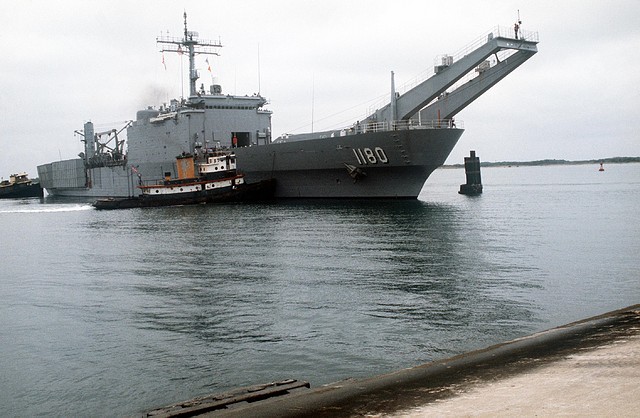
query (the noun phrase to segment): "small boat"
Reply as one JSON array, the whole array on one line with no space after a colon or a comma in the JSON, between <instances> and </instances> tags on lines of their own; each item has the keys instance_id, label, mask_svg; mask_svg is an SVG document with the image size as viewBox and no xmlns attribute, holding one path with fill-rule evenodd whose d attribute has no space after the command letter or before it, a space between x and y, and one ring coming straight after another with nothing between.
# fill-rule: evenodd
<instances>
[{"instance_id":1,"label":"small boat","mask_svg":"<svg viewBox=\"0 0 640 418\"><path fill-rule=\"evenodd\" d=\"M43 190L40 185L39 181L30 179L25 171L17 174L11 174L9 180L2 180L0 183L0 198L14 198L37 197L43 197Z\"/></svg>"},{"instance_id":2,"label":"small boat","mask_svg":"<svg viewBox=\"0 0 640 418\"><path fill-rule=\"evenodd\" d=\"M141 194L135 197L125 198L107 198L98 200L92 205L97 209L118 209L215 203L263 200L273 197L275 190L275 179L269 179L250 184L246 183L244 174L237 172L235 154L222 151L212 151L207 153L202 157L184 153L176 158L176 164L178 177L172 180L170 172L165 173L164 181L151 184L139 184ZM131 171L138 172L133 166Z\"/></svg>"}]
</instances>

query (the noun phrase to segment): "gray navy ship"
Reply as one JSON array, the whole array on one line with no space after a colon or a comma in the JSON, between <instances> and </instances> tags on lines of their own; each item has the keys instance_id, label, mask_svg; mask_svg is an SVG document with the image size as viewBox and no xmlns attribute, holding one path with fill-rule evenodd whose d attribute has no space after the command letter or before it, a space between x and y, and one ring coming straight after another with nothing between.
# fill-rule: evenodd
<instances>
[{"instance_id":1,"label":"gray navy ship","mask_svg":"<svg viewBox=\"0 0 640 418\"><path fill-rule=\"evenodd\" d=\"M245 174L247 184L273 178L276 182L275 197L293 198L416 198L430 174L445 161L464 131L459 121L454 121L455 115L537 52L538 34L513 28L497 27L457 54L436 57L433 75L402 94L396 90L392 71L390 101L363 119L340 129L272 138L271 124L272 112L266 108L267 99L259 94L245 96L224 94L220 85L211 85L207 92L202 84L197 88L198 72L195 67L195 55L218 54L221 43L199 39L198 33L188 30L185 12L183 37L160 37L156 39L163 52L188 53L190 97L138 111L135 120L118 129L96 133L92 122L86 123L81 131L85 148L78 158L54 162L38 166L38 173L42 187L52 196L96 198L138 196L142 185L177 176L176 156L232 149L237 159L237 170ZM126 128L126 140L121 137Z\"/></svg>"}]
</instances>

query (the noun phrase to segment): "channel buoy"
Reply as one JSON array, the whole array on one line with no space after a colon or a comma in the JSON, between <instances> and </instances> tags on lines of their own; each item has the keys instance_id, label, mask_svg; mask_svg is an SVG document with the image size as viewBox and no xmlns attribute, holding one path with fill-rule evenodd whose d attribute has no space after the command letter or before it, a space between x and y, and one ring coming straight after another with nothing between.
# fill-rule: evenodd
<instances>
[{"instance_id":1,"label":"channel buoy","mask_svg":"<svg viewBox=\"0 0 640 418\"><path fill-rule=\"evenodd\" d=\"M601 171L605 171L603 165L603 163L600 163L600 167L598 171L603 172Z\"/></svg>"}]
</instances>

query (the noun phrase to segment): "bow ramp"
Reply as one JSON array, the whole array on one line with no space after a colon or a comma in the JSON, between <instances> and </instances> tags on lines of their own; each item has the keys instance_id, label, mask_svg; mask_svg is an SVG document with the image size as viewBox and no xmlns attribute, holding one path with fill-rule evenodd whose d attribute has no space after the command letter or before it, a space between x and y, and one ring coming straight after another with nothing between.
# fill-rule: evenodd
<instances>
[{"instance_id":1,"label":"bow ramp","mask_svg":"<svg viewBox=\"0 0 640 418\"><path fill-rule=\"evenodd\" d=\"M392 79L391 102L368 117L364 123L414 119L431 120L450 119L512 71L522 64L537 52L538 32L520 31L516 32L512 29L497 27L455 55L445 55L436 57L435 74L402 94L395 92Z\"/></svg>"}]
</instances>

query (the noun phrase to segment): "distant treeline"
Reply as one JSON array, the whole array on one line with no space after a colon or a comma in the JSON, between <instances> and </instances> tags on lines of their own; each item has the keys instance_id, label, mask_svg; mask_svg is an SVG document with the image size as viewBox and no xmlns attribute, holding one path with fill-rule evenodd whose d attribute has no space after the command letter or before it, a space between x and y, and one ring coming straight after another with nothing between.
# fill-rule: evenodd
<instances>
[{"instance_id":1,"label":"distant treeline","mask_svg":"<svg viewBox=\"0 0 640 418\"><path fill-rule=\"evenodd\" d=\"M533 166L556 165L566 165L589 164L596 164L627 163L640 162L640 157L614 157L612 158L574 161L550 159L531 161L513 161L491 162L481 162L481 167L508 166ZM448 167L464 167L464 163L458 164L448 165Z\"/></svg>"}]
</instances>

